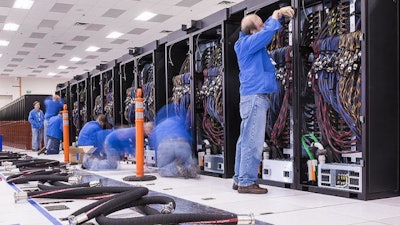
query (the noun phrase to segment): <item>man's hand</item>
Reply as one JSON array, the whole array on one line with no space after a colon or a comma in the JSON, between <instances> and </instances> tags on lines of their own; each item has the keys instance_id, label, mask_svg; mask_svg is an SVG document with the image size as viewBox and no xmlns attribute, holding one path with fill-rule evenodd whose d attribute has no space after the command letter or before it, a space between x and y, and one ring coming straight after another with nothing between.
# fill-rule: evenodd
<instances>
[{"instance_id":1,"label":"man's hand","mask_svg":"<svg viewBox=\"0 0 400 225\"><path fill-rule=\"evenodd\" d=\"M280 10L280 14L287 17L292 18L293 18L293 17L295 13L292 7L290 6L285 6L287 7L283 7L278 10L279 12Z\"/></svg>"}]
</instances>

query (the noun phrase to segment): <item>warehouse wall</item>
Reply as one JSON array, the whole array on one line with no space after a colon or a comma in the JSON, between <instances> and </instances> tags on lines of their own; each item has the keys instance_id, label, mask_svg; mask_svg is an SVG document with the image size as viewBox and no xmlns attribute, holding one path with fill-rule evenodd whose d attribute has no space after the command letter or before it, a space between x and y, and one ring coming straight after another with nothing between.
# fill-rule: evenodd
<instances>
[{"instance_id":1,"label":"warehouse wall","mask_svg":"<svg viewBox=\"0 0 400 225\"><path fill-rule=\"evenodd\" d=\"M14 100L20 97L20 90L22 95L27 94L53 94L55 91L58 83L63 83L67 81L67 79L61 78L34 78L24 77L20 78L14 77L9 77L3 78L3 76L0 80L0 108L4 106ZM17 79L21 79L21 88L20 85L20 81Z\"/></svg>"}]
</instances>

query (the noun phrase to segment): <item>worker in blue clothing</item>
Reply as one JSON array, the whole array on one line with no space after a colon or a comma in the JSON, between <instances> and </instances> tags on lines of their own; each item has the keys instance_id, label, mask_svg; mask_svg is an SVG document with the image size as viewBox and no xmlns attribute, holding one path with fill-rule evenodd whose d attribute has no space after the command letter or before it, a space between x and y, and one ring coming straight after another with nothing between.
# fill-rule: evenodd
<instances>
[{"instance_id":1,"label":"worker in blue clothing","mask_svg":"<svg viewBox=\"0 0 400 225\"><path fill-rule=\"evenodd\" d=\"M42 110L40 108L40 102L35 100L33 104L34 108L29 112L28 119L29 123L30 121L32 132L32 149L33 151L37 151L41 148L41 144L43 137L44 118L44 114Z\"/></svg>"},{"instance_id":2,"label":"worker in blue clothing","mask_svg":"<svg viewBox=\"0 0 400 225\"><path fill-rule=\"evenodd\" d=\"M109 170L118 169L119 161L129 156L134 156L136 151L135 152L136 144L136 127L131 127L129 128L121 128L113 130L107 135L105 139L103 144L102 149L93 148L93 151L89 152L84 155L83 164L83 168L90 170ZM153 126L153 122L146 122L144 125L144 135L147 136L149 135ZM103 135L104 133L98 131L97 135Z\"/></svg>"},{"instance_id":3,"label":"worker in blue clothing","mask_svg":"<svg viewBox=\"0 0 400 225\"><path fill-rule=\"evenodd\" d=\"M294 15L294 11L290 6L286 6L274 11L270 17L263 23L262 19L256 14L250 14L245 16L241 22L241 30L238 40L235 42L234 49L237 56L240 73L239 72L240 88L240 114L241 118L240 133L239 137L237 141L233 181L233 189L241 193L263 194L269 191L265 188L261 188L256 182L258 178L258 168L260 164L265 134L267 110L270 104L267 94L278 91L278 85L275 74L275 69L270 56L266 50L266 46L271 42L275 33L282 28L279 19L283 16L292 18Z\"/></svg>"},{"instance_id":4,"label":"worker in blue clothing","mask_svg":"<svg viewBox=\"0 0 400 225\"><path fill-rule=\"evenodd\" d=\"M156 152L156 159L159 175L165 177L174 177L193 178L197 178L199 171L197 161L193 158L192 145L192 138L185 125L185 118L186 114L185 110L176 111L175 109L177 108L175 104L169 104L160 109L156 116L155 125L149 137L150 145Z\"/></svg>"},{"instance_id":5,"label":"worker in blue clothing","mask_svg":"<svg viewBox=\"0 0 400 225\"><path fill-rule=\"evenodd\" d=\"M61 141L63 137L63 128L62 111L59 111L58 115L54 116L49 119L48 126L46 131L46 135L48 140L46 147L46 148L41 149L38 153L38 155L43 154L41 153L52 154L59 154L60 146Z\"/></svg>"},{"instance_id":6,"label":"worker in blue clothing","mask_svg":"<svg viewBox=\"0 0 400 225\"><path fill-rule=\"evenodd\" d=\"M47 143L48 140L46 135L47 131L46 132L50 118L57 115L62 108L64 103L63 99L58 95L54 94L55 95L49 96L44 100L45 109L45 113L44 118L45 118L44 123L44 143L46 147Z\"/></svg>"},{"instance_id":7,"label":"worker in blue clothing","mask_svg":"<svg viewBox=\"0 0 400 225\"><path fill-rule=\"evenodd\" d=\"M99 115L98 115L95 121L90 121L86 123L85 124L80 131L79 134L77 142L77 146L95 146L97 141L97 132L98 132L104 129L107 122L107 118L105 115L101 114Z\"/></svg>"}]
</instances>

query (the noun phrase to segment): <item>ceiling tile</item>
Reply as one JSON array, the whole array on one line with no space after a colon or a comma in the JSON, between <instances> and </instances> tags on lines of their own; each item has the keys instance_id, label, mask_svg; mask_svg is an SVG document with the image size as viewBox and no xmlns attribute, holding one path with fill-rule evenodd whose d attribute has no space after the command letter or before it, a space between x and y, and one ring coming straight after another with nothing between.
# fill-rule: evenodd
<instances>
[{"instance_id":1,"label":"ceiling tile","mask_svg":"<svg viewBox=\"0 0 400 225\"><path fill-rule=\"evenodd\" d=\"M33 77L38 76L33 74L28 74L28 77Z\"/></svg>"},{"instance_id":2,"label":"ceiling tile","mask_svg":"<svg viewBox=\"0 0 400 225\"><path fill-rule=\"evenodd\" d=\"M70 4L59 3L55 3L57 4L54 4L52 8L51 7L50 12L53 12L66 13L74 6Z\"/></svg>"},{"instance_id":3,"label":"ceiling tile","mask_svg":"<svg viewBox=\"0 0 400 225\"><path fill-rule=\"evenodd\" d=\"M6 16L4 16L0 15L0 23L4 23L6 19Z\"/></svg>"},{"instance_id":4,"label":"ceiling tile","mask_svg":"<svg viewBox=\"0 0 400 225\"><path fill-rule=\"evenodd\" d=\"M110 9L106 11L102 16L102 17L106 17L117 18L122 14L127 11L123 10L115 9Z\"/></svg>"},{"instance_id":5,"label":"ceiling tile","mask_svg":"<svg viewBox=\"0 0 400 225\"><path fill-rule=\"evenodd\" d=\"M85 29L86 30L94 31L98 31L104 27L105 27L105 25L99 24L92 24L88 25Z\"/></svg>"},{"instance_id":6,"label":"ceiling tile","mask_svg":"<svg viewBox=\"0 0 400 225\"><path fill-rule=\"evenodd\" d=\"M89 59L95 59L99 57L96 55L89 55L84 58Z\"/></svg>"},{"instance_id":7,"label":"ceiling tile","mask_svg":"<svg viewBox=\"0 0 400 225\"><path fill-rule=\"evenodd\" d=\"M127 34L141 34L149 29L141 28L134 28L134 29L128 32Z\"/></svg>"},{"instance_id":8,"label":"ceiling tile","mask_svg":"<svg viewBox=\"0 0 400 225\"><path fill-rule=\"evenodd\" d=\"M59 74L68 74L70 72L66 71L61 71L63 72L59 72Z\"/></svg>"},{"instance_id":9,"label":"ceiling tile","mask_svg":"<svg viewBox=\"0 0 400 225\"><path fill-rule=\"evenodd\" d=\"M7 67L18 67L18 64L8 64Z\"/></svg>"},{"instance_id":10,"label":"ceiling tile","mask_svg":"<svg viewBox=\"0 0 400 225\"><path fill-rule=\"evenodd\" d=\"M30 38L36 38L41 39L45 37L46 35L46 33L33 32L30 36Z\"/></svg>"},{"instance_id":11,"label":"ceiling tile","mask_svg":"<svg viewBox=\"0 0 400 225\"><path fill-rule=\"evenodd\" d=\"M11 69L5 69L2 71L7 72L13 72L15 70Z\"/></svg>"},{"instance_id":12,"label":"ceiling tile","mask_svg":"<svg viewBox=\"0 0 400 225\"><path fill-rule=\"evenodd\" d=\"M38 26L38 28L49 28L54 29L54 26L60 21L54 20L42 20Z\"/></svg>"},{"instance_id":13,"label":"ceiling tile","mask_svg":"<svg viewBox=\"0 0 400 225\"><path fill-rule=\"evenodd\" d=\"M16 55L27 55L31 52L28 51L18 51Z\"/></svg>"},{"instance_id":14,"label":"ceiling tile","mask_svg":"<svg viewBox=\"0 0 400 225\"><path fill-rule=\"evenodd\" d=\"M48 68L48 66L46 65L40 65L36 68Z\"/></svg>"},{"instance_id":15,"label":"ceiling tile","mask_svg":"<svg viewBox=\"0 0 400 225\"><path fill-rule=\"evenodd\" d=\"M101 48L97 51L100 52L108 52L113 49L111 48Z\"/></svg>"},{"instance_id":16,"label":"ceiling tile","mask_svg":"<svg viewBox=\"0 0 400 225\"><path fill-rule=\"evenodd\" d=\"M113 44L122 44L128 41L127 39L117 39L111 42Z\"/></svg>"},{"instance_id":17,"label":"ceiling tile","mask_svg":"<svg viewBox=\"0 0 400 225\"><path fill-rule=\"evenodd\" d=\"M41 73L43 71L41 70L33 70L32 73Z\"/></svg>"},{"instance_id":18,"label":"ceiling tile","mask_svg":"<svg viewBox=\"0 0 400 225\"><path fill-rule=\"evenodd\" d=\"M77 69L79 67L69 67L66 69L71 69L72 70L73 69Z\"/></svg>"},{"instance_id":19,"label":"ceiling tile","mask_svg":"<svg viewBox=\"0 0 400 225\"><path fill-rule=\"evenodd\" d=\"M65 45L60 49L67 50L71 50L75 48L76 48L76 46L66 45Z\"/></svg>"},{"instance_id":20,"label":"ceiling tile","mask_svg":"<svg viewBox=\"0 0 400 225\"><path fill-rule=\"evenodd\" d=\"M44 63L54 63L58 60L45 60Z\"/></svg>"},{"instance_id":21,"label":"ceiling tile","mask_svg":"<svg viewBox=\"0 0 400 225\"><path fill-rule=\"evenodd\" d=\"M200 2L197 0L183 0L174 5L178 6L187 7L191 7L196 4Z\"/></svg>"},{"instance_id":22,"label":"ceiling tile","mask_svg":"<svg viewBox=\"0 0 400 225\"><path fill-rule=\"evenodd\" d=\"M3 76L9 76L10 74L5 73L1 73L0 75Z\"/></svg>"},{"instance_id":23,"label":"ceiling tile","mask_svg":"<svg viewBox=\"0 0 400 225\"><path fill-rule=\"evenodd\" d=\"M82 65L88 63L84 61L80 61L75 64L80 65Z\"/></svg>"},{"instance_id":24,"label":"ceiling tile","mask_svg":"<svg viewBox=\"0 0 400 225\"><path fill-rule=\"evenodd\" d=\"M31 48L35 48L37 45L37 43L24 43L22 47Z\"/></svg>"},{"instance_id":25,"label":"ceiling tile","mask_svg":"<svg viewBox=\"0 0 400 225\"><path fill-rule=\"evenodd\" d=\"M13 6L14 0L1 0L0 3L0 7L7 7L11 8Z\"/></svg>"},{"instance_id":26,"label":"ceiling tile","mask_svg":"<svg viewBox=\"0 0 400 225\"><path fill-rule=\"evenodd\" d=\"M85 41L90 37L88 36L76 36L71 40L74 41Z\"/></svg>"},{"instance_id":27,"label":"ceiling tile","mask_svg":"<svg viewBox=\"0 0 400 225\"><path fill-rule=\"evenodd\" d=\"M25 59L21 58L12 58L12 60L10 61L15 62L21 62Z\"/></svg>"},{"instance_id":28,"label":"ceiling tile","mask_svg":"<svg viewBox=\"0 0 400 225\"><path fill-rule=\"evenodd\" d=\"M66 55L62 53L61 53L55 53L51 56L54 57L62 57Z\"/></svg>"},{"instance_id":29,"label":"ceiling tile","mask_svg":"<svg viewBox=\"0 0 400 225\"><path fill-rule=\"evenodd\" d=\"M164 22L172 17L173 16L169 15L160 14L156 16L149 20L151 22Z\"/></svg>"}]
</instances>

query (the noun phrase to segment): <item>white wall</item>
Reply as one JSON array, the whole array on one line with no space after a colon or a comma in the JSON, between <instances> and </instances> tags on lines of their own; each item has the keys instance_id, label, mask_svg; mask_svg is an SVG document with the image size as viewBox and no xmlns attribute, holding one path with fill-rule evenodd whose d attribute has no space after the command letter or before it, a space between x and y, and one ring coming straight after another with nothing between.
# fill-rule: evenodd
<instances>
[{"instance_id":1,"label":"white wall","mask_svg":"<svg viewBox=\"0 0 400 225\"><path fill-rule=\"evenodd\" d=\"M69 79L57 78L37 78L23 77L19 78L15 77L0 77L0 108L12 101L20 97L20 89L21 91L21 95L30 94L46 94L50 95L55 93L57 84L66 82ZM21 79L21 87L19 87L19 83L20 83L18 79Z\"/></svg>"}]
</instances>

